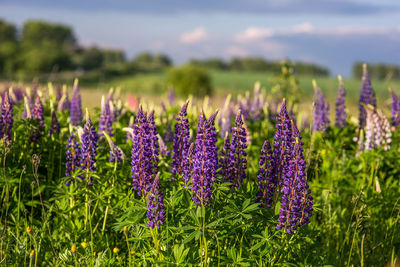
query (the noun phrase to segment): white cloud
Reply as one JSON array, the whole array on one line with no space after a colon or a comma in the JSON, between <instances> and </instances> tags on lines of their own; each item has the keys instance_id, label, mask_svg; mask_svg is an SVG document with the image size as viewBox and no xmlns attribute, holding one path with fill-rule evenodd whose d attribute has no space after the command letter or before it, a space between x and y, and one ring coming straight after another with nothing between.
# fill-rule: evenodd
<instances>
[{"instance_id":1,"label":"white cloud","mask_svg":"<svg viewBox=\"0 0 400 267\"><path fill-rule=\"evenodd\" d=\"M204 27L200 27L188 32L186 32L181 35L179 40L180 40L181 43L188 44L192 44L202 42L208 39L209 37L208 33L207 32Z\"/></svg>"},{"instance_id":2,"label":"white cloud","mask_svg":"<svg viewBox=\"0 0 400 267\"><path fill-rule=\"evenodd\" d=\"M306 23L299 24L295 25L285 28L282 29L276 32L279 34L288 35L300 34L304 34L313 33L315 29L314 28L312 24L306 22Z\"/></svg>"},{"instance_id":3,"label":"white cloud","mask_svg":"<svg viewBox=\"0 0 400 267\"><path fill-rule=\"evenodd\" d=\"M225 53L230 56L244 57L248 55L248 51L243 48L236 46L230 46L225 49Z\"/></svg>"},{"instance_id":4,"label":"white cloud","mask_svg":"<svg viewBox=\"0 0 400 267\"><path fill-rule=\"evenodd\" d=\"M273 32L271 29L267 28L261 28L253 27L249 27L243 32L236 35L234 39L238 42L239 42L243 43L250 42L266 38L273 36Z\"/></svg>"},{"instance_id":5,"label":"white cloud","mask_svg":"<svg viewBox=\"0 0 400 267\"><path fill-rule=\"evenodd\" d=\"M285 53L288 47L288 45L284 44L284 43L273 40L266 40L268 41L264 41L259 44L260 49L265 52L268 53L269 57L274 58L280 58L285 56Z\"/></svg>"}]
</instances>

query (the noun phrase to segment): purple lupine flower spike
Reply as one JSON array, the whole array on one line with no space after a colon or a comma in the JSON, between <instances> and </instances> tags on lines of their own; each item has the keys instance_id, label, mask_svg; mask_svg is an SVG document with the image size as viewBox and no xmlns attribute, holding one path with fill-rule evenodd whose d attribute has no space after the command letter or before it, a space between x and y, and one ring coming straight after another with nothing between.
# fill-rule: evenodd
<instances>
[{"instance_id":1,"label":"purple lupine flower spike","mask_svg":"<svg viewBox=\"0 0 400 267\"><path fill-rule=\"evenodd\" d=\"M81 138L81 169L86 172L86 178L89 185L93 185L93 178L89 173L96 171L96 165L95 167L97 152L97 134L96 130L91 121L88 110L86 108L86 121Z\"/></svg>"},{"instance_id":2,"label":"purple lupine flower spike","mask_svg":"<svg viewBox=\"0 0 400 267\"><path fill-rule=\"evenodd\" d=\"M172 125L170 124L173 124L169 121L166 126L166 129L164 135L164 141L168 143L173 141L174 135L172 131Z\"/></svg>"},{"instance_id":3,"label":"purple lupine flower spike","mask_svg":"<svg viewBox=\"0 0 400 267\"><path fill-rule=\"evenodd\" d=\"M313 129L315 131L320 131L325 132L330 123L329 118L329 104L326 99L325 97L318 87L314 79L313 81L313 86L315 91L315 95L313 111L314 116Z\"/></svg>"},{"instance_id":4,"label":"purple lupine flower spike","mask_svg":"<svg viewBox=\"0 0 400 267\"><path fill-rule=\"evenodd\" d=\"M188 101L182 107L177 117L176 118L177 122L175 125L175 132L173 142L172 161L172 175L182 175L182 168L183 168L182 164L184 161L187 152L190 145L189 141L190 137L189 130L189 122L187 117L187 113Z\"/></svg>"},{"instance_id":5,"label":"purple lupine flower spike","mask_svg":"<svg viewBox=\"0 0 400 267\"><path fill-rule=\"evenodd\" d=\"M150 130L150 126L147 119L147 115L143 111L140 105L136 118L136 123L133 127L132 150L131 162L132 168L131 168L133 183L132 182L133 189L137 191L138 195L147 195L151 187L154 172L153 169L154 166L153 161L153 152L152 142L153 144L152 134Z\"/></svg>"},{"instance_id":6,"label":"purple lupine flower spike","mask_svg":"<svg viewBox=\"0 0 400 267\"><path fill-rule=\"evenodd\" d=\"M170 154L170 150L169 150L161 136L158 133L157 138L158 136L158 142L160 150L160 155L164 158L169 156Z\"/></svg>"},{"instance_id":7,"label":"purple lupine flower spike","mask_svg":"<svg viewBox=\"0 0 400 267\"><path fill-rule=\"evenodd\" d=\"M50 136L54 133L60 134L60 125L58 120L56 116L56 113L52 107L51 112L51 123L49 132L49 136Z\"/></svg>"},{"instance_id":8,"label":"purple lupine flower spike","mask_svg":"<svg viewBox=\"0 0 400 267\"><path fill-rule=\"evenodd\" d=\"M66 153L66 159L65 168L66 166L65 175L67 177L71 177L74 172L80 167L80 146L78 142L77 137L74 131L71 131L71 133L68 139L66 147L67 148ZM68 186L70 185L71 181L72 180L68 180L66 184Z\"/></svg>"},{"instance_id":9,"label":"purple lupine flower spike","mask_svg":"<svg viewBox=\"0 0 400 267\"><path fill-rule=\"evenodd\" d=\"M110 155L109 162L122 162L125 157L125 155L121 148L116 145L115 144L112 140L110 136L105 132L103 132L103 134L106 138L109 144L110 148Z\"/></svg>"},{"instance_id":10,"label":"purple lupine flower spike","mask_svg":"<svg viewBox=\"0 0 400 267\"><path fill-rule=\"evenodd\" d=\"M229 175L229 171L228 173L229 168L229 164L230 144L229 134L227 131L225 134L224 143L221 152L220 156L219 165L220 170L219 172L222 176L222 180L227 180Z\"/></svg>"},{"instance_id":11,"label":"purple lupine flower spike","mask_svg":"<svg viewBox=\"0 0 400 267\"><path fill-rule=\"evenodd\" d=\"M169 88L168 97L169 105L172 106L174 105L176 97L175 91L173 87L171 87Z\"/></svg>"},{"instance_id":12,"label":"purple lupine flower spike","mask_svg":"<svg viewBox=\"0 0 400 267\"><path fill-rule=\"evenodd\" d=\"M9 140L13 139L12 138L11 134L12 136L13 116L13 105L10 101L8 91L5 91L4 97L1 105L1 109L0 128L1 126L0 133L0 138L6 138Z\"/></svg>"},{"instance_id":13,"label":"purple lupine flower spike","mask_svg":"<svg viewBox=\"0 0 400 267\"><path fill-rule=\"evenodd\" d=\"M149 131L151 140L152 158L152 165L153 163L152 171L154 175L158 172L158 167L160 150L159 145L158 138L158 134L155 123L154 116L154 110L150 111L147 119L149 126Z\"/></svg>"},{"instance_id":14,"label":"purple lupine flower spike","mask_svg":"<svg viewBox=\"0 0 400 267\"><path fill-rule=\"evenodd\" d=\"M292 134L295 139L291 153L291 157L287 166L288 170L285 175L283 181L281 207L279 213L278 226L275 228L280 229L285 228L288 233L292 233L298 227L308 223L313 211L313 201L306 177L306 163L304 159L301 137L297 128L292 121Z\"/></svg>"},{"instance_id":15,"label":"purple lupine flower spike","mask_svg":"<svg viewBox=\"0 0 400 267\"><path fill-rule=\"evenodd\" d=\"M44 118L43 107L42 103L40 99L40 98L39 94L36 98L33 109L32 108L32 113L33 119L34 119L38 120L41 127L44 127Z\"/></svg>"},{"instance_id":16,"label":"purple lupine flower spike","mask_svg":"<svg viewBox=\"0 0 400 267\"><path fill-rule=\"evenodd\" d=\"M195 143L191 143L186 156L183 163L183 172L182 176L184 181L185 181L185 184L188 184L190 181L193 165L194 159L194 155Z\"/></svg>"},{"instance_id":17,"label":"purple lupine flower spike","mask_svg":"<svg viewBox=\"0 0 400 267\"><path fill-rule=\"evenodd\" d=\"M360 128L364 128L366 121L366 115L367 117L365 106L370 105L372 105L375 109L376 107L376 99L374 90L371 84L371 83L366 64L363 64L363 73L362 78L361 89L359 105L359 126Z\"/></svg>"},{"instance_id":18,"label":"purple lupine flower spike","mask_svg":"<svg viewBox=\"0 0 400 267\"><path fill-rule=\"evenodd\" d=\"M110 107L109 103L106 103L105 100L104 96L102 96L101 105L101 111L99 125L99 136L102 136L104 131L105 132L112 137L113 134L112 121Z\"/></svg>"},{"instance_id":19,"label":"purple lupine flower spike","mask_svg":"<svg viewBox=\"0 0 400 267\"><path fill-rule=\"evenodd\" d=\"M258 179L259 192L257 193L258 199L262 206L271 207L273 202L273 198L276 188L276 184L274 178L274 168L273 161L274 163L273 152L270 142L267 139L262 146L259 164L260 166L257 177Z\"/></svg>"},{"instance_id":20,"label":"purple lupine flower spike","mask_svg":"<svg viewBox=\"0 0 400 267\"><path fill-rule=\"evenodd\" d=\"M238 110L234 125L232 128L232 140L230 146L229 158L228 181L233 185L238 188L242 185L243 181L246 177L247 159L246 160L247 154L246 150L247 148L247 139L246 130L244 126L244 119L242 115L241 110Z\"/></svg>"},{"instance_id":21,"label":"purple lupine flower spike","mask_svg":"<svg viewBox=\"0 0 400 267\"><path fill-rule=\"evenodd\" d=\"M165 219L165 210L163 202L163 195L161 190L160 189L160 173L157 173L148 195L147 216L149 220L147 226L152 228L157 227L158 230L163 223L164 225Z\"/></svg>"},{"instance_id":22,"label":"purple lupine flower spike","mask_svg":"<svg viewBox=\"0 0 400 267\"><path fill-rule=\"evenodd\" d=\"M78 80L76 79L74 83L73 91L70 103L70 120L72 125L77 126L81 125L83 116L82 112L81 101L81 97L78 85Z\"/></svg>"},{"instance_id":23,"label":"purple lupine flower spike","mask_svg":"<svg viewBox=\"0 0 400 267\"><path fill-rule=\"evenodd\" d=\"M217 155L217 147L216 143L217 139L217 134L215 130L215 119L217 112L213 113L208 120L205 119L203 111L200 113L195 145L194 158L192 170L192 189L194 193L192 198L196 205L200 205L204 206L208 205L211 199L213 182L214 181L218 162Z\"/></svg>"},{"instance_id":24,"label":"purple lupine flower spike","mask_svg":"<svg viewBox=\"0 0 400 267\"><path fill-rule=\"evenodd\" d=\"M346 91L343 82L342 78L339 74L338 78L339 82L339 86L337 95L336 106L336 121L335 125L340 128L342 129L345 127L346 121L345 101Z\"/></svg>"},{"instance_id":25,"label":"purple lupine flower spike","mask_svg":"<svg viewBox=\"0 0 400 267\"><path fill-rule=\"evenodd\" d=\"M391 106L392 127L399 127L400 125L400 101L399 97L395 94L391 88L389 88L389 93L390 91L392 101Z\"/></svg>"},{"instance_id":26,"label":"purple lupine flower spike","mask_svg":"<svg viewBox=\"0 0 400 267\"><path fill-rule=\"evenodd\" d=\"M293 141L291 123L286 107L286 101L287 100L283 99L278 116L277 115L276 133L275 133L273 146L274 148L273 152L274 156L273 164L274 168L274 174L269 181L272 187L271 191L276 193L273 197L273 207L278 200L279 192L281 192L282 182L285 176L287 169L286 168L290 158L290 152L292 149L292 145Z\"/></svg>"}]
</instances>

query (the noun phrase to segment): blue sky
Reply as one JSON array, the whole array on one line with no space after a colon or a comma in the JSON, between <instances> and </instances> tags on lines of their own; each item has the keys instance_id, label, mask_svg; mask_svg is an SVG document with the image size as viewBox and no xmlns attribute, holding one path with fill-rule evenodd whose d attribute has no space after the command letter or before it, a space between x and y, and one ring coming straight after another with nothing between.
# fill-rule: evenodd
<instances>
[{"instance_id":1,"label":"blue sky","mask_svg":"<svg viewBox=\"0 0 400 267\"><path fill-rule=\"evenodd\" d=\"M190 58L221 57L228 59L233 56L262 56L269 59L282 59L287 57L294 60L303 60L323 64L330 68L333 74L350 75L353 62L357 60L368 62L386 62L400 65L400 1L394 0L241 0L204 0L200 1L178 0L150 0L146 1L126 0L90 0L86 1L44 0L0 0L0 17L20 25L28 19L40 19L68 24L73 27L80 43L87 46L95 44L100 46L124 49L130 58L143 50L167 53L176 63L182 63Z\"/></svg>"}]
</instances>

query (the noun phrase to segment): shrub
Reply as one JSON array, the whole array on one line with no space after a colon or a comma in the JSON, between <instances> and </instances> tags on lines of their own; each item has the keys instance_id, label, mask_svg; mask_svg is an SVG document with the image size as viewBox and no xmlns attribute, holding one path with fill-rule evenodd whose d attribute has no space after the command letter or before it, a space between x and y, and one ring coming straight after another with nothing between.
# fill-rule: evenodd
<instances>
[{"instance_id":1,"label":"shrub","mask_svg":"<svg viewBox=\"0 0 400 267\"><path fill-rule=\"evenodd\" d=\"M186 65L181 67L176 67L169 69L167 76L167 82L173 85L176 91L179 95L186 96L190 94L199 97L212 94L213 89L210 77L206 70L201 67L192 65Z\"/></svg>"}]
</instances>

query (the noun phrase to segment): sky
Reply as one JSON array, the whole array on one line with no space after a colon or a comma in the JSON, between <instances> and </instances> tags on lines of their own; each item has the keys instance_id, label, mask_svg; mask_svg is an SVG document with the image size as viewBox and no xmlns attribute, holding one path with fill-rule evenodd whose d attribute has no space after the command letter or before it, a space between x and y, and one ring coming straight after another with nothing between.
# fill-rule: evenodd
<instances>
[{"instance_id":1,"label":"sky","mask_svg":"<svg viewBox=\"0 0 400 267\"><path fill-rule=\"evenodd\" d=\"M382 62L400 65L400 0L196 0L149 0L145 1L129 0L87 0L81 1L67 0L0 0L0 17L21 27L27 19L38 19L70 25L74 30L80 44L85 46L96 45L109 48L123 49L129 58L143 51L168 54L174 62L180 64L192 58L201 58L218 57L226 59L238 56L261 56L267 59L279 60L287 58L320 64L328 67L333 75L340 74L347 76L351 75L352 66L355 61L374 63Z\"/></svg>"}]
</instances>

